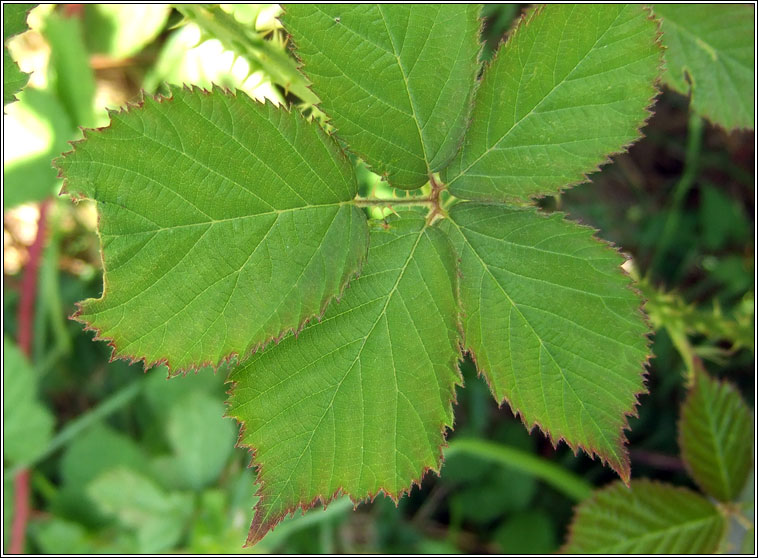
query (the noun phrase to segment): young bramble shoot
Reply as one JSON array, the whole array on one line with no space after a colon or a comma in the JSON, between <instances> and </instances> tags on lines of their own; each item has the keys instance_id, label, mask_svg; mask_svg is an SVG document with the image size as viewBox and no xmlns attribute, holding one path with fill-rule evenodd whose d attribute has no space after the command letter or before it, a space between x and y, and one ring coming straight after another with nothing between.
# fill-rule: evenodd
<instances>
[{"instance_id":1,"label":"young bramble shoot","mask_svg":"<svg viewBox=\"0 0 758 558\"><path fill-rule=\"evenodd\" d=\"M601 458L628 483L630 474L624 431L644 388L642 375L649 352L641 299L620 267L625 258L586 227L523 205L578 183L639 138L653 100L662 59L658 22L640 5L551 5L529 9L488 66L480 67L480 19L476 6L446 5L288 5L281 20L334 135L295 111L255 102L240 92L172 87L170 98L146 98L140 105L112 114L109 127L91 132L57 163L68 195L97 201L104 273L103 297L82 302L75 317L113 346L113 357L169 365L171 374L231 360L229 414L241 423L240 443L254 452L259 497L247 543L255 543L288 514L347 493L356 503L382 492L397 500L430 469L439 472L447 430L453 427L454 388L463 381L456 365L465 351L472 356L498 402L507 402L530 429L537 426L553 439ZM359 197L354 169L336 137L395 188L431 192L422 198L384 199ZM396 214L384 220L367 219L363 206L391 206Z\"/></svg>"}]
</instances>

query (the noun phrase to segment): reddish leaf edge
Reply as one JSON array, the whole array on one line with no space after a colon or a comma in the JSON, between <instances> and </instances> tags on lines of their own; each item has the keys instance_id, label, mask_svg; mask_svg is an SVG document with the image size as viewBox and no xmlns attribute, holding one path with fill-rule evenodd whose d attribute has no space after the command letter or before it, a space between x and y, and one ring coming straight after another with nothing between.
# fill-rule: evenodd
<instances>
[{"instance_id":1,"label":"reddish leaf edge","mask_svg":"<svg viewBox=\"0 0 758 558\"><path fill-rule=\"evenodd\" d=\"M293 516L299 509L303 514L308 510L313 508L320 502L325 510L330 502L344 495L348 496L352 501L354 510L363 502L372 502L380 494L387 496L397 505L402 497L410 493L415 486L421 487L421 483L428 472L432 471L439 476L444 462L444 449L448 447L448 431L453 432L455 423L454 408L457 404L457 387L464 388L464 381L460 368L460 364L464 357L464 349L461 343L462 337L462 327L460 307L460 281L456 280L454 287L454 296L457 308L455 317L458 334L455 357L448 364L456 372L456 380L450 389L448 412L452 420L450 424L443 422L440 426L442 442L434 465L423 466L417 478L412 478L408 486L396 492L381 487L362 496L351 494L340 487L329 495L318 495L311 500L287 507L283 512L264 521L260 519L260 511L267 498L265 491L265 481L258 481L263 465L256 458L257 448L243 441L246 428L245 422L239 418L228 413L230 398L236 387L237 382L229 380L230 388L227 392L228 397L226 401L227 407L224 417L235 419L239 425L239 434L235 447L247 449L251 458L248 468L255 468L258 503L253 507L254 514L244 547L253 546L285 518ZM431 225L426 225L418 234L422 234ZM455 278L460 277L457 267ZM454 248L451 243L450 250L454 253Z\"/></svg>"},{"instance_id":2,"label":"reddish leaf edge","mask_svg":"<svg viewBox=\"0 0 758 558\"><path fill-rule=\"evenodd\" d=\"M256 353L263 350L271 344L277 344L290 333L296 336L315 319L320 321L331 303L335 301L339 302L350 283L360 275L368 253L368 241L364 252L355 271L347 274L337 293L324 302L318 312L304 319L294 327L286 328L274 335L239 352L231 352L217 361L203 361L184 367L173 367L168 357L148 361L145 356L121 353L114 338L103 335L101 330L82 317L83 312L82 301L75 302L75 310L68 318L84 325L83 331L94 331L93 341L105 341L112 351L108 363L123 359L130 365L142 363L144 373L155 366L164 365L168 368L168 378L195 372L210 366L215 374L222 366L230 364L240 364ZM218 94L235 97L240 93L248 97L251 101L259 104L270 105L276 109L292 112L288 106L278 106L266 98L264 103L250 97L243 91L230 89L214 84L211 91L194 85L181 84L181 86L169 84L170 94L166 96L162 95L151 95L142 90L140 102L128 103L118 109L108 109L108 115L124 114L143 109L151 103L173 102L175 92L207 95ZM111 127L112 121L106 126L95 128L87 128L79 127L83 135L81 139L68 142L72 149L62 154L51 162L53 167L58 170L57 178L64 180L58 196L67 195L76 203L88 197L81 192L71 192L62 165L65 157L75 152L77 147L95 134L106 133ZM103 274L103 290L99 300L105 297L108 285L107 269L105 264L102 240L100 238L100 257ZM333 142L339 155L344 161L349 161L348 156L339 144L317 124L316 127ZM100 237L100 214L98 211L97 230ZM298 110L299 117L307 120ZM366 235L370 232L367 226Z\"/></svg>"},{"instance_id":3,"label":"reddish leaf edge","mask_svg":"<svg viewBox=\"0 0 758 558\"><path fill-rule=\"evenodd\" d=\"M439 476L444 462L444 449L448 447L448 433L454 430L455 417L454 408L457 403L456 387L465 387L459 364L463 357L463 350L459 343L455 359L450 363L456 374L457 378L450 391L449 404L449 414L453 419L449 425L445 420L440 427L442 439L434 465L427 465L423 467L417 478L413 478L406 487L396 492L380 486L376 491L361 495L354 495L340 487L331 494L327 495L319 494L309 501L301 502L286 508L281 513L271 516L265 521L260 519L263 506L268 497L265 491L265 481L258 480L264 465L256 459L257 448L250 444L243 442L246 426L245 422L235 416L225 413L224 418L233 418L239 423L239 434L235 447L248 450L251 460L247 467L255 469L258 503L253 507L254 514L244 547L250 547L259 542L285 518L294 516L299 509L303 514L320 503L325 511L331 501L342 496L348 496L352 502L354 511L362 503L374 501L377 496L382 495L389 497L397 506L401 498L409 494L415 486L421 487L422 480L430 470ZM230 396L237 386L235 381L226 380L231 386L226 395ZM229 405L229 399L225 402Z\"/></svg>"},{"instance_id":4,"label":"reddish leaf edge","mask_svg":"<svg viewBox=\"0 0 758 558\"><path fill-rule=\"evenodd\" d=\"M547 437L555 450L562 441L571 449L576 457L580 449L592 459L599 458L602 464L609 467L617 473L625 485L629 486L631 481L631 467L625 432L630 429L629 418L638 418L639 396L649 394L647 383L649 362L654 356L651 349L654 330L651 322L644 309L647 300L635 285L635 281L621 264L617 268L627 280L626 288L632 291L640 302L637 313L647 328L647 332L642 336L645 341L646 355L641 364L640 374L642 389L634 393L632 407L623 413L623 423L616 436L617 443L615 456L592 448L584 444L571 442L563 436L555 436L537 420L529 424L523 414L507 397L498 400L488 376L488 372L481 367L472 348L467 346L461 325L461 347L473 359L479 377L485 380L491 393L501 408L505 403L522 422L530 435L536 426ZM597 236L599 230L580 221L568 219L564 212L555 212L547 214L539 210L535 213L544 219L558 214L564 222L570 223L590 233L591 238L610 251L624 258L624 263L632 258L620 249L612 242ZM459 297L459 307L465 312ZM462 325L463 315L458 319ZM498 202L491 205L504 205ZM459 267L458 274L463 275Z\"/></svg>"}]
</instances>

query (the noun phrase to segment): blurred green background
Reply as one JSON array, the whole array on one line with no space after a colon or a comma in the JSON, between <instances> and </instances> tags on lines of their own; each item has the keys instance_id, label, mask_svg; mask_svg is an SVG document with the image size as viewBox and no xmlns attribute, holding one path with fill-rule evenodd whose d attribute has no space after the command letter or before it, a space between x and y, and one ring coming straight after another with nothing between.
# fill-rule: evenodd
<instances>
[{"instance_id":1,"label":"blurred green background","mask_svg":"<svg viewBox=\"0 0 758 558\"><path fill-rule=\"evenodd\" d=\"M259 99L292 104L319 119L319 111L280 84L292 67L274 5L221 6L222 14L200 8L157 5L46 5L35 8L27 19L31 30L10 40L9 49L31 82L4 114L4 300L4 549L8 546L14 510L14 476L28 470L31 509L26 538L26 551L42 553L240 553L251 518L255 476L246 451L234 447L238 427L224 416L225 370L207 370L168 381L165 368L144 371L123 361L109 362L110 349L68 318L78 300L101 295L102 281L94 206L56 196L61 184L49 162L82 136L79 127L107 126L107 110L140 100L140 91L160 93L164 82L236 87ZM592 182L539 202L546 211L560 210L600 230L599 236L617 244L633 259L629 269L639 276L656 332L645 394L629 435L633 476L653 478L693 487L678 456L676 421L684 392L683 371L694 362L737 385L752 408L754 398L754 269L755 191L753 131L728 133L689 113L687 99L664 89L641 141L591 178ZM397 506L382 495L356 509L347 498L286 521L248 552L501 553L545 553L555 551L563 540L573 507L590 489L615 480L613 472L583 455L575 456L563 443L555 449L538 430L529 434L506 406L498 408L470 361L461 364L467 389L459 391L453 442L440 478L431 473ZM489 58L522 9L522 4L485 6L483 59ZM18 346L24 275L38 261L29 357ZM363 195L390 190L356 160ZM213 22L224 21L224 42L214 38Z\"/></svg>"}]
</instances>

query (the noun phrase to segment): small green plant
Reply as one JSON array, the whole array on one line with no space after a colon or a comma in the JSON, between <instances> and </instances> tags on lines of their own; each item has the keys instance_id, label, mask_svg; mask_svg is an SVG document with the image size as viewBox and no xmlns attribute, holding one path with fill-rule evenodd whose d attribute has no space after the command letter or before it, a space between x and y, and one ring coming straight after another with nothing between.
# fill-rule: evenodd
<instances>
[{"instance_id":1,"label":"small green plant","mask_svg":"<svg viewBox=\"0 0 758 558\"><path fill-rule=\"evenodd\" d=\"M651 553L668 553L681 554L727 552L753 553L753 515L753 484L748 482L752 467L752 418L750 410L732 385L714 380L699 365L689 378L688 394L680 410L679 441L682 458L689 473L701 489L711 500L687 488L646 480L634 480L629 487L616 483L599 490L578 506L564 551L568 553L640 554Z\"/></svg>"},{"instance_id":2,"label":"small green plant","mask_svg":"<svg viewBox=\"0 0 758 558\"><path fill-rule=\"evenodd\" d=\"M171 375L231 361L229 413L243 425L239 443L254 451L259 497L247 542L255 542L289 513L347 493L356 503L382 492L398 499L430 469L439 471L446 430L452 428L454 391L461 381L457 363L465 352L473 358L499 404L506 401L530 429L538 425L550 438L599 457L628 483L631 475L623 431L644 387L641 374L649 352L641 299L620 267L625 258L585 227L535 208L534 200L587 180L585 176L638 139L655 95L663 54L658 20L643 6L548 6L529 9L487 67L480 65L479 7L447 5L296 6L287 7L282 19L311 88L285 64L273 79L303 100L314 119L216 86L210 91L172 86L168 97L145 96L141 104L112 113L109 127L92 131L57 163L70 197L96 200L104 273L102 298L83 301L75 317L113 346L113 357L169 366ZM394 189L392 196L360 196L350 153L361 158ZM181 11L210 30L215 20L200 8ZM245 52L272 66L265 43ZM242 32L231 44L237 47L249 39Z\"/></svg>"}]
</instances>

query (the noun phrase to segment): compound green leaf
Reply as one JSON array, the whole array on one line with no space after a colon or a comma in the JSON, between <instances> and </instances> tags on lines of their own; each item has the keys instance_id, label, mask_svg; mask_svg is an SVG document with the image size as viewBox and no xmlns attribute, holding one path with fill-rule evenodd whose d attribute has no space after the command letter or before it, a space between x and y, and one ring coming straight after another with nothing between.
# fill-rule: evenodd
<instances>
[{"instance_id":1,"label":"compound green leaf","mask_svg":"<svg viewBox=\"0 0 758 558\"><path fill-rule=\"evenodd\" d=\"M441 222L456 246L460 260L460 301L462 305L464 345L472 354L498 402L507 401L529 428L538 425L555 441L563 439L573 448L581 448L602 458L625 479L629 479L629 463L623 443L627 415L633 414L637 395L643 391L642 370L648 354L645 323L640 309L641 300L620 268L624 257L592 236L592 230L564 220L560 214L542 215L532 209L511 209L501 205L462 203L451 208L450 219Z\"/></svg>"},{"instance_id":2,"label":"compound green leaf","mask_svg":"<svg viewBox=\"0 0 758 558\"><path fill-rule=\"evenodd\" d=\"M685 4L675 5L659 4L654 7L655 14L662 18L665 70L663 77L665 83L676 91L690 96L691 106L695 112L728 129L739 128L754 128L754 97L755 77L754 72L755 6L747 4Z\"/></svg>"},{"instance_id":3,"label":"compound green leaf","mask_svg":"<svg viewBox=\"0 0 758 558\"><path fill-rule=\"evenodd\" d=\"M697 372L693 384L682 407L679 425L680 447L685 464L699 486L710 495L724 502L735 500L745 485L752 465L753 420L750 411L737 390L729 383L716 381L703 372Z\"/></svg>"},{"instance_id":4,"label":"compound green leaf","mask_svg":"<svg viewBox=\"0 0 758 558\"><path fill-rule=\"evenodd\" d=\"M380 174L384 174L392 186L408 189L419 188L428 181L430 173L441 170L453 157L459 146L468 122L478 68L479 6L446 4L364 4L360 5L288 5L281 21L292 36L306 73L313 83L313 90L322 100L320 107L329 115L340 136Z\"/></svg>"},{"instance_id":5,"label":"compound green leaf","mask_svg":"<svg viewBox=\"0 0 758 558\"><path fill-rule=\"evenodd\" d=\"M3 458L11 463L22 465L29 463L44 452L51 438L55 422L52 414L39 400L37 394L37 377L36 372L16 345L5 336L3 342L3 398L6 403L3 408Z\"/></svg>"},{"instance_id":6,"label":"compound green leaf","mask_svg":"<svg viewBox=\"0 0 758 558\"><path fill-rule=\"evenodd\" d=\"M642 480L632 482L629 487L618 482L596 492L593 497L579 505L570 527L568 540L562 551L568 554L640 554L644 555L665 554L706 554L716 552L726 527L726 521L713 504L701 496L687 489L656 482Z\"/></svg>"},{"instance_id":7,"label":"compound green leaf","mask_svg":"<svg viewBox=\"0 0 758 558\"><path fill-rule=\"evenodd\" d=\"M206 364L216 365L235 354L244 357L252 350L319 315L357 271L366 251L368 236L364 213L350 203L357 189L352 166L321 128L294 113L257 103L243 93L191 91L173 87L171 99L145 98L142 107L111 113L111 126L88 135L74 150L56 162L65 180L64 189L75 198L87 197L97 201L104 270L103 297L82 302L76 318L114 345L114 357L144 360L146 365L165 361L173 370L184 370Z\"/></svg>"},{"instance_id":8,"label":"compound green leaf","mask_svg":"<svg viewBox=\"0 0 758 558\"><path fill-rule=\"evenodd\" d=\"M558 193L562 188L581 182L613 153L618 152L640 137L639 130L649 115L648 109L656 92L654 84L661 61L661 50L656 41L657 26L642 5L573 5L563 4L538 7L525 16L486 70L477 93L471 124L459 153L441 177L455 196L475 200L523 200L535 196Z\"/></svg>"},{"instance_id":9,"label":"compound green leaf","mask_svg":"<svg viewBox=\"0 0 758 558\"><path fill-rule=\"evenodd\" d=\"M247 543L254 543L289 513L315 505L318 499L325 504L342 491L358 501L383 492L398 499L429 469L439 470L445 428L452 426L454 389L459 382L455 259L449 241L438 228L426 228L423 215L407 213L372 231L370 252L362 275L350 284L343 301L330 307L323 320L256 356L231 374L232 388L229 414L243 424L240 443L254 450L258 470L259 498Z\"/></svg>"},{"instance_id":10,"label":"compound green leaf","mask_svg":"<svg viewBox=\"0 0 758 558\"><path fill-rule=\"evenodd\" d=\"M3 102L4 106L17 100L15 96L28 82L29 74L22 72L10 55L5 44L8 39L27 30L26 20L28 13L37 4L9 4L3 3Z\"/></svg>"}]
</instances>

